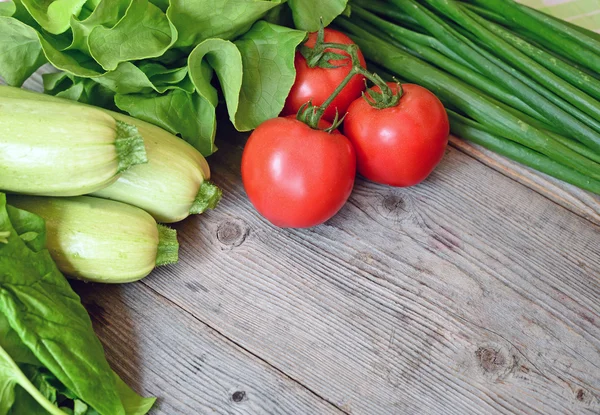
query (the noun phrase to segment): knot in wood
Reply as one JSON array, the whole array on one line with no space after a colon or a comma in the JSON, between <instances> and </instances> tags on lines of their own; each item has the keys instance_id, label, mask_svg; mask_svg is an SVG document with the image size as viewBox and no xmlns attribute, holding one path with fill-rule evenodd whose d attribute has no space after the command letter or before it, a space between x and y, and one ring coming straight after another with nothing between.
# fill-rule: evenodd
<instances>
[{"instance_id":1,"label":"knot in wood","mask_svg":"<svg viewBox=\"0 0 600 415\"><path fill-rule=\"evenodd\" d=\"M480 347L475 353L477 357L482 368L487 372L497 372L503 370L507 364L507 360L502 352L491 347Z\"/></svg>"},{"instance_id":2,"label":"knot in wood","mask_svg":"<svg viewBox=\"0 0 600 415\"><path fill-rule=\"evenodd\" d=\"M237 391L233 393L231 397L232 401L238 403L244 401L246 398L246 392L244 391Z\"/></svg>"},{"instance_id":3,"label":"knot in wood","mask_svg":"<svg viewBox=\"0 0 600 415\"><path fill-rule=\"evenodd\" d=\"M399 190L382 196L376 208L379 213L385 218L395 221L399 220L403 220L411 216L411 208L413 203L409 196L405 194L399 194Z\"/></svg>"},{"instance_id":4,"label":"knot in wood","mask_svg":"<svg viewBox=\"0 0 600 415\"><path fill-rule=\"evenodd\" d=\"M390 213L399 212L405 211L405 203L403 199L399 195L391 194L384 197L382 202L382 206Z\"/></svg>"},{"instance_id":5,"label":"knot in wood","mask_svg":"<svg viewBox=\"0 0 600 415\"><path fill-rule=\"evenodd\" d=\"M247 227L243 222L234 220L228 220L223 222L218 226L217 231L217 239L223 244L229 246L236 247L242 244L246 238L249 231Z\"/></svg>"}]
</instances>

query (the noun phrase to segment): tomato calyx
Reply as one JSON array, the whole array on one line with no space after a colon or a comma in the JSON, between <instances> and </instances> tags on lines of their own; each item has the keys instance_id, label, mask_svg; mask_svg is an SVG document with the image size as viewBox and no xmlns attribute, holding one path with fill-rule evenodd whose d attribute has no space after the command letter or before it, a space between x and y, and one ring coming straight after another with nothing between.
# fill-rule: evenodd
<instances>
[{"instance_id":1,"label":"tomato calyx","mask_svg":"<svg viewBox=\"0 0 600 415\"><path fill-rule=\"evenodd\" d=\"M397 88L395 92L388 84L378 75L374 73L373 76L379 78L385 87L382 88L379 83L375 84L380 87L380 92L373 89L368 89L364 92L362 94L363 99L373 107L377 109L383 109L396 106L398 105L403 94L403 89L400 82L396 81Z\"/></svg>"},{"instance_id":2,"label":"tomato calyx","mask_svg":"<svg viewBox=\"0 0 600 415\"><path fill-rule=\"evenodd\" d=\"M337 110L334 118L330 126L326 128L319 128L319 125L324 112L327 107L326 105L318 106L314 106L311 101L309 101L301 106L297 114L296 119L316 130L321 130L327 133L330 133L336 130L342 123L346 115L340 118Z\"/></svg>"},{"instance_id":3,"label":"tomato calyx","mask_svg":"<svg viewBox=\"0 0 600 415\"><path fill-rule=\"evenodd\" d=\"M362 75L365 79L365 83L370 80L379 90L369 89L362 93L363 98L374 108L381 109L397 106L402 95L402 88L398 81L398 87L395 92L379 75L370 72L363 68L360 62L358 45L354 44L347 44L324 42L325 33L322 20L315 44L311 49L304 44L300 48L300 52L305 59L309 67L336 68L343 66L351 65L351 69L343 80L324 103L319 106L314 106L310 101L301 106L295 118L314 129L319 130L319 124L324 112L355 75ZM338 128L345 117L345 113L341 118L337 112L331 126L322 130L329 133ZM340 65L332 64L333 60L346 62ZM343 52L346 54L334 53L331 49Z\"/></svg>"},{"instance_id":4,"label":"tomato calyx","mask_svg":"<svg viewBox=\"0 0 600 415\"><path fill-rule=\"evenodd\" d=\"M322 45L326 45L324 40L325 34L324 27L321 20L321 24L317 36L316 45L312 48L305 45L308 40L308 36L300 47L299 51L305 59L308 67L311 68L319 67L329 69L333 69L345 66L347 66L352 63L348 58L348 56L328 50ZM337 65L334 64L330 61L343 61L343 64ZM339 44L332 44L337 46ZM335 49L339 49L336 46Z\"/></svg>"}]
</instances>

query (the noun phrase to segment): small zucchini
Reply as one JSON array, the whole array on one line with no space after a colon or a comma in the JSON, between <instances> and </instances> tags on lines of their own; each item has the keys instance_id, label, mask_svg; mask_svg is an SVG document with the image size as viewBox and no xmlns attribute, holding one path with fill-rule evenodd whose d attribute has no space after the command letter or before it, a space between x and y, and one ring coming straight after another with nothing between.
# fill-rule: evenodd
<instances>
[{"instance_id":1,"label":"small zucchini","mask_svg":"<svg viewBox=\"0 0 600 415\"><path fill-rule=\"evenodd\" d=\"M19 193L53 196L73 196L93 192L107 186L116 180L119 174L134 165L148 162L143 140L136 127L121 121L98 109L57 98L53 101L32 100L25 91L16 88L2 87L0 91L0 190ZM12 97L4 94L10 88Z\"/></svg>"},{"instance_id":2,"label":"small zucchini","mask_svg":"<svg viewBox=\"0 0 600 415\"><path fill-rule=\"evenodd\" d=\"M142 137L146 148L148 163L138 165L122 173L118 179L107 187L89 193L95 196L120 201L142 208L152 215L159 222L170 223L182 220L191 214L200 214L208 208L213 209L221 198L222 193L220 189L210 182L210 169L204 157L190 144L159 127L126 115L102 109L98 109L121 122L135 126ZM12 87L0 86L0 96L21 97L37 101L52 102L63 102L61 98ZM82 103L72 103L84 108L91 108Z\"/></svg>"},{"instance_id":3,"label":"small zucchini","mask_svg":"<svg viewBox=\"0 0 600 415\"><path fill-rule=\"evenodd\" d=\"M157 224L153 217L141 209L124 203L89 196L67 197L43 197L19 195L8 195L8 204L37 215L46 220L47 236L47 247L58 268L68 276L88 281L110 283L124 283L138 280L146 276L157 266L173 263L178 261L178 244L175 230Z\"/></svg>"},{"instance_id":4,"label":"small zucchini","mask_svg":"<svg viewBox=\"0 0 600 415\"><path fill-rule=\"evenodd\" d=\"M184 219L191 214L200 214L208 208L213 209L221 198L222 191L209 181L210 171L208 164L202 155L187 142L156 126L115 112L114 117L135 125L144 139L149 163L136 166L123 173L113 184L91 194L99 197L116 200L140 207L148 212L159 222L168 223L177 222Z\"/></svg>"}]
</instances>

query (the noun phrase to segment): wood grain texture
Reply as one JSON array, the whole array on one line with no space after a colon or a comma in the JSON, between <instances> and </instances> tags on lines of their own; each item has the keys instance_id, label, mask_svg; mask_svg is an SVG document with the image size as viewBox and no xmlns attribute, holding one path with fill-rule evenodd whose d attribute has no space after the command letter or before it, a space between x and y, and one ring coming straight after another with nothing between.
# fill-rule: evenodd
<instances>
[{"instance_id":1,"label":"wood grain texture","mask_svg":"<svg viewBox=\"0 0 600 415\"><path fill-rule=\"evenodd\" d=\"M451 136L450 141L451 145L497 171L532 189L553 201L600 226L600 196L596 195L534 170L484 148L476 144Z\"/></svg>"},{"instance_id":2,"label":"wood grain texture","mask_svg":"<svg viewBox=\"0 0 600 415\"><path fill-rule=\"evenodd\" d=\"M180 264L159 269L140 283L121 288L109 287L83 292L111 361L129 382L140 381L140 389L165 397L156 413L298 413L313 414L342 412L354 414L600 414L600 228L596 226L597 198L561 182L547 184L545 176L515 167L501 157L463 147L450 149L441 165L424 184L408 189L393 189L359 180L350 201L339 214L323 226L308 230L278 230L259 217L246 199L238 172L243 136L227 130L221 122L220 151L209 159L216 183L224 189L224 199L218 209L178 224L181 249ZM243 387L258 399L247 407L232 405L233 393ZM214 356L204 371L192 371L197 349ZM39 89L39 78L34 78L27 86Z\"/></svg>"},{"instance_id":3,"label":"wood grain texture","mask_svg":"<svg viewBox=\"0 0 600 415\"><path fill-rule=\"evenodd\" d=\"M92 318L95 330L104 345L111 366L121 375L126 382L147 396L159 397L152 414L187 414L191 415L218 414L228 415L233 414L343 414L341 412L280 372L239 348L202 323L141 284L116 285L87 284L75 282L74 285Z\"/></svg>"},{"instance_id":4,"label":"wood grain texture","mask_svg":"<svg viewBox=\"0 0 600 415\"><path fill-rule=\"evenodd\" d=\"M484 413L597 414L600 410L600 228L452 148L439 168L423 185L408 189L393 189L359 180L348 205L327 224L310 230L284 230L273 228L255 213L245 197L238 175L242 139L233 146L221 140L219 153L210 159L216 182L223 188L225 197L219 209L178 225L182 245L181 264L159 270L142 282L174 301L187 311L340 408L351 414L480 414Z\"/></svg>"}]
</instances>

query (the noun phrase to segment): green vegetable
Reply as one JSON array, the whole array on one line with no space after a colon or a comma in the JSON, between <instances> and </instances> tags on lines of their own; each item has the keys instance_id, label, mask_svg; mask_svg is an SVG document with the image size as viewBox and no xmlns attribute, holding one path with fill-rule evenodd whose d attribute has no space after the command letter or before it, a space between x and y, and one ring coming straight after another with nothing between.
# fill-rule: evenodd
<instances>
[{"instance_id":1,"label":"green vegetable","mask_svg":"<svg viewBox=\"0 0 600 415\"><path fill-rule=\"evenodd\" d=\"M133 166L147 161L143 140L134 126L117 120L95 108L79 106L66 100L62 102L45 102L9 97L2 93L10 87L0 87L0 190L32 194L65 196L85 194L102 188L115 181L119 173Z\"/></svg>"},{"instance_id":2,"label":"green vegetable","mask_svg":"<svg viewBox=\"0 0 600 415\"><path fill-rule=\"evenodd\" d=\"M523 27L535 34L553 49L594 71L600 74L600 43L597 39L558 20L519 4L512 0L478 0L477 4L500 15L506 19Z\"/></svg>"},{"instance_id":3,"label":"green vegetable","mask_svg":"<svg viewBox=\"0 0 600 415\"><path fill-rule=\"evenodd\" d=\"M346 8L348 0L330 0L326 1L318 0L288 0L288 3L293 12L294 27L311 32L316 32L319 28L321 18L325 26L330 25L334 18L343 13Z\"/></svg>"},{"instance_id":4,"label":"green vegetable","mask_svg":"<svg viewBox=\"0 0 600 415\"><path fill-rule=\"evenodd\" d=\"M450 102L463 113L492 129L494 133L512 140L535 150L562 164L570 167L592 178L600 179L600 164L594 162L565 146L546 133L526 123L509 111L505 109L494 100L484 95L458 79L425 63L401 50L386 43L364 29L344 19L339 19L337 23L353 34L353 38L367 57L383 67L400 74L409 81L418 83L436 93L443 102Z\"/></svg>"},{"instance_id":5,"label":"green vegetable","mask_svg":"<svg viewBox=\"0 0 600 415\"><path fill-rule=\"evenodd\" d=\"M148 163L137 165L122 173L114 183L92 194L99 197L120 201L142 208L160 222L169 223L180 221L189 215L203 213L207 208L214 209L221 197L222 191L207 180L210 178L210 169L204 157L189 144L167 132L149 123L115 112L103 110L119 121L134 125L144 140ZM8 97L17 96L39 102L62 102L59 98L11 87L0 87L1 94Z\"/></svg>"},{"instance_id":6,"label":"green vegetable","mask_svg":"<svg viewBox=\"0 0 600 415\"><path fill-rule=\"evenodd\" d=\"M80 0L59 0L52 2L28 0L0 8L0 73L9 85L19 86L42 64L47 61L65 73L47 76L47 92L66 98L122 111L180 136L207 157L216 150L214 143L216 129L217 83L223 92L231 121L239 130L246 131L279 114L295 78L294 59L296 48L305 37L306 33L259 20L268 13L289 10L302 26L311 27L318 23L320 15L328 22L344 10L347 0L334 0L315 9L313 2L285 2L281 0L200 0L196 1L100 0L84 2Z\"/></svg>"},{"instance_id":7,"label":"green vegetable","mask_svg":"<svg viewBox=\"0 0 600 415\"><path fill-rule=\"evenodd\" d=\"M120 201L142 208L160 222L167 223L177 222L184 219L191 214L200 214L209 208L214 210L223 192L209 181L210 175L209 167L203 156L189 144L167 132L151 124L136 120L136 124L145 141L149 163L125 171L114 184L91 194L95 196Z\"/></svg>"},{"instance_id":8,"label":"green vegetable","mask_svg":"<svg viewBox=\"0 0 600 415\"><path fill-rule=\"evenodd\" d=\"M550 53L536 46L519 36L506 29L501 26L486 20L474 13L467 12L469 16L475 20L481 25L485 25L486 28L532 59L572 85L592 96L597 100L600 99L600 85L593 77L560 59L556 58Z\"/></svg>"},{"instance_id":9,"label":"green vegetable","mask_svg":"<svg viewBox=\"0 0 600 415\"><path fill-rule=\"evenodd\" d=\"M493 64L480 52L476 46L462 36L447 23L427 9L411 0L391 0L393 4L417 20L440 41L452 48L491 80L495 81L550 120L556 120L566 135L574 138L591 148L600 151L600 134L550 101L537 91L528 85L504 70ZM491 34L482 26L470 20L460 9L454 1L434 0L427 0L464 26L491 46L505 58L509 57L512 64L517 65L522 69L529 65L534 68L539 69L539 75L536 79L548 85L555 80L552 73L547 74L547 70L513 48L505 42ZM581 101L587 101L587 96L580 91ZM578 97L572 97L574 101Z\"/></svg>"},{"instance_id":10,"label":"green vegetable","mask_svg":"<svg viewBox=\"0 0 600 415\"><path fill-rule=\"evenodd\" d=\"M582 188L600 195L600 181L592 179L574 170L564 166L541 154L517 143L497 136L487 131L485 127L474 121L460 115L448 109L449 116L451 123L451 129L452 133L458 136L471 141L497 153L519 162L527 166Z\"/></svg>"},{"instance_id":11,"label":"green vegetable","mask_svg":"<svg viewBox=\"0 0 600 415\"><path fill-rule=\"evenodd\" d=\"M454 0L426 0L419 2L412 0L352 0L351 5L353 12L350 19L339 17L335 23L351 34L369 61L403 79L422 85L436 93L450 112L453 132L524 164L593 192L600 194L600 136L600 88L597 84L598 73L589 70L580 58L600 51L597 35L515 3L511 0L461 2ZM550 27L555 33L551 39L563 38L569 40L560 46L540 39ZM573 40L580 50L566 56L560 48ZM528 15L528 19L515 19L517 15Z\"/></svg>"},{"instance_id":12,"label":"green vegetable","mask_svg":"<svg viewBox=\"0 0 600 415\"><path fill-rule=\"evenodd\" d=\"M48 248L59 269L67 275L89 281L111 283L122 283L136 281L148 275L155 267L176 262L178 255L178 245L175 231L157 223L150 215L139 208L119 202L86 196L67 198L54 198L12 195L8 198L10 204L38 215L45 220L48 231Z\"/></svg>"},{"instance_id":13,"label":"green vegetable","mask_svg":"<svg viewBox=\"0 0 600 415\"><path fill-rule=\"evenodd\" d=\"M140 415L146 413L154 403L154 398L141 398L128 388L110 368L104 356L102 346L93 331L90 319L79 298L59 271L44 246L46 232L43 220L37 216L6 205L6 196L0 192L0 232L7 236L7 243L0 243L0 414L65 414L57 406L59 400L70 402L77 407L84 405L90 408L82 414L119 415Z\"/></svg>"}]
</instances>

